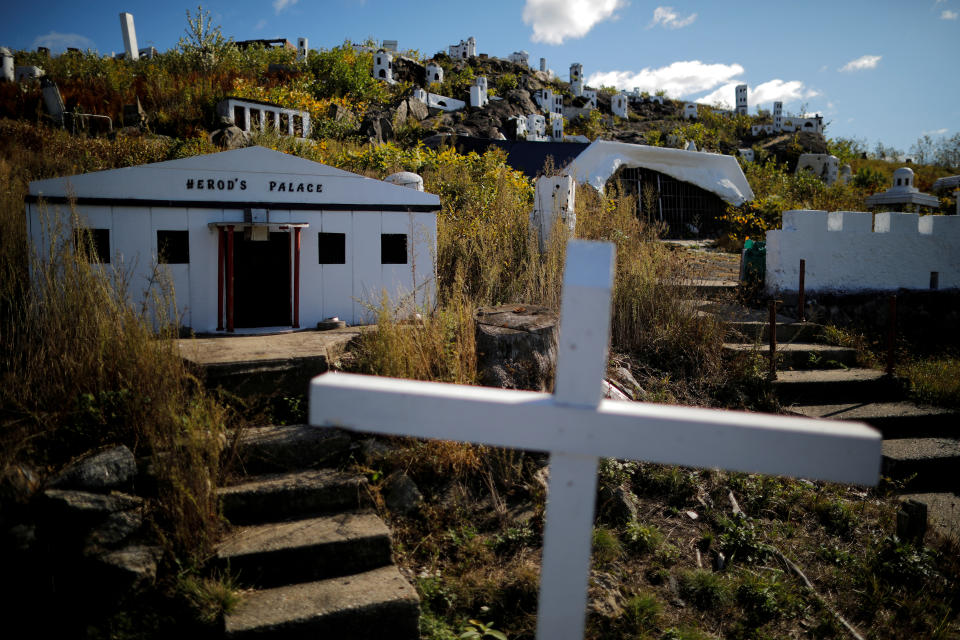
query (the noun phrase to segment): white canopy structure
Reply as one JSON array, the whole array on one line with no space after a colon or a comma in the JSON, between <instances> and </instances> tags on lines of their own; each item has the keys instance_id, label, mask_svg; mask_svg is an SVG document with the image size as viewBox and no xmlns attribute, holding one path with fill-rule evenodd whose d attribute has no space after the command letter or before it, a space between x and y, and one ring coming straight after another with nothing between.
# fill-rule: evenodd
<instances>
[{"instance_id":1,"label":"white canopy structure","mask_svg":"<svg viewBox=\"0 0 960 640\"><path fill-rule=\"evenodd\" d=\"M566 173L573 176L577 182L590 185L602 192L607 181L621 167L639 167L656 171L697 186L716 195L728 203L737 206L755 197L736 158L732 156L609 141L596 140L566 168Z\"/></svg>"}]
</instances>

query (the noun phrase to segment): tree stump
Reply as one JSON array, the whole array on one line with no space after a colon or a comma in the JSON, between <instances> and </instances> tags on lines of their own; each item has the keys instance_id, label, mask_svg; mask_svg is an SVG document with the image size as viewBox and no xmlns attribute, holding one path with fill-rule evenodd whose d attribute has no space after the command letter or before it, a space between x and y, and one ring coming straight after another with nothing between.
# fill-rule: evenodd
<instances>
[{"instance_id":1,"label":"tree stump","mask_svg":"<svg viewBox=\"0 0 960 640\"><path fill-rule=\"evenodd\" d=\"M558 312L546 307L531 305L511 304L492 307L482 307L475 312L476 331L475 336L478 359L478 373L481 384L500 388L548 391L552 389L558 349Z\"/></svg>"}]
</instances>

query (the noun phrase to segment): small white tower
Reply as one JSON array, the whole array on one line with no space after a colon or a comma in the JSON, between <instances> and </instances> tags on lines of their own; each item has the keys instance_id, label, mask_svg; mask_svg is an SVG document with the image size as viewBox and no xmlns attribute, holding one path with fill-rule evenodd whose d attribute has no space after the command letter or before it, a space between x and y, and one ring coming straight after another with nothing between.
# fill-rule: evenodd
<instances>
[{"instance_id":1,"label":"small white tower","mask_svg":"<svg viewBox=\"0 0 960 640\"><path fill-rule=\"evenodd\" d=\"M557 113L550 113L551 129L551 136L555 142L562 142L564 139L564 119L562 115Z\"/></svg>"},{"instance_id":2,"label":"small white tower","mask_svg":"<svg viewBox=\"0 0 960 640\"><path fill-rule=\"evenodd\" d=\"M628 118L628 98L626 94L621 91L621 92L611 97L611 109L613 114L621 118Z\"/></svg>"},{"instance_id":3,"label":"small white tower","mask_svg":"<svg viewBox=\"0 0 960 640\"><path fill-rule=\"evenodd\" d=\"M14 82L15 78L14 71L14 58L10 50L5 47L0 47L0 58L2 58L2 73L0 73L0 79L7 82Z\"/></svg>"},{"instance_id":4,"label":"small white tower","mask_svg":"<svg viewBox=\"0 0 960 640\"><path fill-rule=\"evenodd\" d=\"M123 12L119 14L127 60L139 60L139 51L134 24L134 19L131 13Z\"/></svg>"},{"instance_id":5,"label":"small white tower","mask_svg":"<svg viewBox=\"0 0 960 640\"><path fill-rule=\"evenodd\" d=\"M485 76L476 77L474 84L470 88L470 103L471 107L481 108L485 106L488 102L487 80Z\"/></svg>"},{"instance_id":6,"label":"small white tower","mask_svg":"<svg viewBox=\"0 0 960 640\"><path fill-rule=\"evenodd\" d=\"M539 70L542 72L546 72L547 69L546 58L542 57L541 56L540 61Z\"/></svg>"},{"instance_id":7,"label":"small white tower","mask_svg":"<svg viewBox=\"0 0 960 640\"><path fill-rule=\"evenodd\" d=\"M782 130L783 126L783 105L782 101L775 101L773 108L773 125L774 131L778 132Z\"/></svg>"},{"instance_id":8,"label":"small white tower","mask_svg":"<svg viewBox=\"0 0 960 640\"><path fill-rule=\"evenodd\" d=\"M298 37L297 56L297 61L306 61L308 54L309 47L308 46L308 39L304 37Z\"/></svg>"},{"instance_id":9,"label":"small white tower","mask_svg":"<svg viewBox=\"0 0 960 640\"><path fill-rule=\"evenodd\" d=\"M391 53L384 49L380 49L374 54L373 77L379 79L393 83L392 70L392 61L393 57Z\"/></svg>"},{"instance_id":10,"label":"small white tower","mask_svg":"<svg viewBox=\"0 0 960 640\"><path fill-rule=\"evenodd\" d=\"M583 65L580 63L572 63L570 66L570 87L573 95L578 97L582 95L584 87L583 84Z\"/></svg>"},{"instance_id":11,"label":"small white tower","mask_svg":"<svg viewBox=\"0 0 960 640\"><path fill-rule=\"evenodd\" d=\"M693 120L698 119L698 109L696 103L692 102L689 102L684 104L684 113L683 115L684 119Z\"/></svg>"},{"instance_id":12,"label":"small white tower","mask_svg":"<svg viewBox=\"0 0 960 640\"><path fill-rule=\"evenodd\" d=\"M739 115L746 115L748 111L748 85L742 84L735 87L736 113Z\"/></svg>"},{"instance_id":13,"label":"small white tower","mask_svg":"<svg viewBox=\"0 0 960 640\"><path fill-rule=\"evenodd\" d=\"M426 80L428 85L435 82L438 83L442 83L444 78L444 71L442 67L434 61L430 61L426 67Z\"/></svg>"}]
</instances>

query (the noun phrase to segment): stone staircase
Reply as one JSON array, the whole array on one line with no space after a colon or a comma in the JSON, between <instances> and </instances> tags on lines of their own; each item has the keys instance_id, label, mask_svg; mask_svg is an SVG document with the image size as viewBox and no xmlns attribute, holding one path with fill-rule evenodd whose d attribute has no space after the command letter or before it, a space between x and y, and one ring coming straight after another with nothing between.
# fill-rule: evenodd
<instances>
[{"instance_id":1,"label":"stone staircase","mask_svg":"<svg viewBox=\"0 0 960 640\"><path fill-rule=\"evenodd\" d=\"M370 508L366 479L327 468L313 468L345 451L350 443L349 437L335 430L302 426L250 428L242 440L242 457L246 474L238 483L219 489L224 516L235 526L218 546L214 563L238 578L239 583L249 589L236 609L224 618L224 636L230 639L323 637L361 639L382 638L387 629L391 638L419 639L419 600L416 592L393 562L390 533L385 523Z\"/></svg>"},{"instance_id":2,"label":"stone staircase","mask_svg":"<svg viewBox=\"0 0 960 640\"><path fill-rule=\"evenodd\" d=\"M858 368L855 350L822 344L820 326L810 323L800 323L779 315L776 322L778 363L776 380L773 384L779 402L786 412L807 417L842 421L853 420L868 423L883 434L882 474L904 485L903 499L912 499L926 504L932 526L943 533L960 535L960 430L960 413L936 407L920 406L906 399L902 385L877 370ZM731 353L757 351L768 354L769 324L766 311L734 310L731 305L722 306L720 318L726 317L731 341L724 348Z\"/></svg>"}]
</instances>

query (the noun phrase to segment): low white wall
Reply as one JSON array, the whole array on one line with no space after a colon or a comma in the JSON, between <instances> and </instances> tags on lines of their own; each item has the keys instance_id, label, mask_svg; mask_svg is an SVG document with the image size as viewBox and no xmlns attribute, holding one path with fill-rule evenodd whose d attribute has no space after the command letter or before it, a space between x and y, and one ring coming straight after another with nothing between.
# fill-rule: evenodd
<instances>
[{"instance_id":1,"label":"low white wall","mask_svg":"<svg viewBox=\"0 0 960 640\"><path fill-rule=\"evenodd\" d=\"M910 213L827 212L823 211L788 211L783 213L783 229L766 232L766 288L769 294L798 291L800 259L805 260L805 290L844 292L930 288L932 272L936 271L939 289L960 288L960 217L935 215L926 216Z\"/></svg>"}]
</instances>

